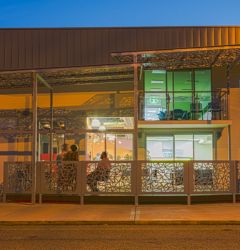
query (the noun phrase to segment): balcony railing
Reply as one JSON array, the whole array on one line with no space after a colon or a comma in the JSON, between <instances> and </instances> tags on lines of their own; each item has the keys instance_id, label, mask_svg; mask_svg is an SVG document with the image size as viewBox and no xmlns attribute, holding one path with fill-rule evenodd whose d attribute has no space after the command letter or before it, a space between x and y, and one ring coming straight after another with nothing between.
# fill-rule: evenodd
<instances>
[{"instance_id":1,"label":"balcony railing","mask_svg":"<svg viewBox=\"0 0 240 250\"><path fill-rule=\"evenodd\" d=\"M135 197L136 204L139 196L161 194L168 195L179 195L186 196L190 205L192 195L201 194L228 194L233 196L235 202L236 194L240 192L240 165L238 161L136 161L111 161L111 168L106 176L106 172L97 171L98 161L84 161L80 162L37 162L37 193L41 199L42 195L76 195L80 197L83 204L85 196L100 194L109 196L124 195ZM3 197L5 201L8 194L31 194L32 190L32 166L31 162L5 162L4 169L4 184Z\"/></svg>"},{"instance_id":2,"label":"balcony railing","mask_svg":"<svg viewBox=\"0 0 240 250\"><path fill-rule=\"evenodd\" d=\"M228 104L228 96L226 91L171 91L165 92L154 91L150 92L146 92L140 93L139 98L139 120L228 120L228 114L227 110Z\"/></svg>"}]
</instances>

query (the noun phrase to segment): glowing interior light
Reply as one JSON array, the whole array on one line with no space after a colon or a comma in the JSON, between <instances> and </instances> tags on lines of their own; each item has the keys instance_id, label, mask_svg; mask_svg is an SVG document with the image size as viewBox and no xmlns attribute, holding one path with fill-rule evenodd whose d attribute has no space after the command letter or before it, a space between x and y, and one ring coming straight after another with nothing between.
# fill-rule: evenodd
<instances>
[{"instance_id":1,"label":"glowing interior light","mask_svg":"<svg viewBox=\"0 0 240 250\"><path fill-rule=\"evenodd\" d=\"M92 128L99 128L100 126L101 125L99 120L97 119L93 119L91 124Z\"/></svg>"},{"instance_id":2,"label":"glowing interior light","mask_svg":"<svg viewBox=\"0 0 240 250\"><path fill-rule=\"evenodd\" d=\"M107 128L103 125L100 125L99 127L99 131L105 131L106 129Z\"/></svg>"}]
</instances>

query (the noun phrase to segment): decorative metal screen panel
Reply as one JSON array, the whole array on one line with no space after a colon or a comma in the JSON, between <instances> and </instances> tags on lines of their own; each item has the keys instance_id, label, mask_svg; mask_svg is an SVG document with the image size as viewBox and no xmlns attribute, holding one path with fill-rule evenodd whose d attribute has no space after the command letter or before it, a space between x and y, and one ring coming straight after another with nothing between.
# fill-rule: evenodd
<instances>
[{"instance_id":1,"label":"decorative metal screen panel","mask_svg":"<svg viewBox=\"0 0 240 250\"><path fill-rule=\"evenodd\" d=\"M109 171L103 170L98 168L98 162L90 162L86 163L86 188L87 192L92 192L115 193L130 193L131 191L132 163L130 162L111 162L111 168Z\"/></svg>"},{"instance_id":2,"label":"decorative metal screen panel","mask_svg":"<svg viewBox=\"0 0 240 250\"><path fill-rule=\"evenodd\" d=\"M29 193L31 192L32 182L32 166L31 162L5 162L4 165L4 176L5 180L4 181L5 183L4 188L4 192L9 193Z\"/></svg>"},{"instance_id":3,"label":"decorative metal screen panel","mask_svg":"<svg viewBox=\"0 0 240 250\"><path fill-rule=\"evenodd\" d=\"M149 163L143 162L145 163L140 163L141 169L141 190L144 194L144 192L151 193L149 192L156 193L180 193L184 192L184 162L147 162Z\"/></svg>"},{"instance_id":4,"label":"decorative metal screen panel","mask_svg":"<svg viewBox=\"0 0 240 250\"><path fill-rule=\"evenodd\" d=\"M78 193L78 189L77 188L80 183L80 180L78 180L78 175L79 167L79 162L64 162L60 161L62 162L41 162L39 163L41 167L41 192L44 193Z\"/></svg>"},{"instance_id":5,"label":"decorative metal screen panel","mask_svg":"<svg viewBox=\"0 0 240 250\"><path fill-rule=\"evenodd\" d=\"M0 183L0 202L4 201L3 200L3 196L4 188L3 183Z\"/></svg>"},{"instance_id":6,"label":"decorative metal screen panel","mask_svg":"<svg viewBox=\"0 0 240 250\"><path fill-rule=\"evenodd\" d=\"M237 185L236 189L237 193L240 193L240 161L236 161L236 165L237 175L237 179L236 177L237 181L236 185Z\"/></svg>"},{"instance_id":7,"label":"decorative metal screen panel","mask_svg":"<svg viewBox=\"0 0 240 250\"><path fill-rule=\"evenodd\" d=\"M193 162L193 192L197 192L201 193L206 192L230 192L231 187L230 182L231 184L230 163L227 161L205 161L207 162L201 161L203 162Z\"/></svg>"}]
</instances>

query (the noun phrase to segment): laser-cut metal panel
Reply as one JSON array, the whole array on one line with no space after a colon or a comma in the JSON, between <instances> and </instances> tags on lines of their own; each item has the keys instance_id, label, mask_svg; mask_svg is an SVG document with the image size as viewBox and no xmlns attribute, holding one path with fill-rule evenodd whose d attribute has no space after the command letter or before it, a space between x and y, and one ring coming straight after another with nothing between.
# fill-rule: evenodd
<instances>
[{"instance_id":1,"label":"laser-cut metal panel","mask_svg":"<svg viewBox=\"0 0 240 250\"><path fill-rule=\"evenodd\" d=\"M46 194L50 193L69 194L78 194L79 192L78 186L80 185L79 174L80 169L79 162L66 162L60 161L58 162L40 162L38 163L41 169L41 193L46 193Z\"/></svg>"},{"instance_id":2,"label":"laser-cut metal panel","mask_svg":"<svg viewBox=\"0 0 240 250\"><path fill-rule=\"evenodd\" d=\"M4 165L4 192L7 193L29 193L31 192L32 184L32 166L31 162L5 162Z\"/></svg>"},{"instance_id":3,"label":"laser-cut metal panel","mask_svg":"<svg viewBox=\"0 0 240 250\"><path fill-rule=\"evenodd\" d=\"M208 192L212 193L217 192L230 192L231 190L231 175L230 171L231 167L229 161L209 161L203 162L205 161L201 162L193 162L193 192L197 193L199 192L201 193Z\"/></svg>"},{"instance_id":4,"label":"laser-cut metal panel","mask_svg":"<svg viewBox=\"0 0 240 250\"><path fill-rule=\"evenodd\" d=\"M140 164L141 176L141 192L146 193L184 193L184 162L145 162Z\"/></svg>"},{"instance_id":5,"label":"laser-cut metal panel","mask_svg":"<svg viewBox=\"0 0 240 250\"><path fill-rule=\"evenodd\" d=\"M236 166L237 174L236 178L237 176L237 193L240 193L240 161L236 161Z\"/></svg>"},{"instance_id":6,"label":"laser-cut metal panel","mask_svg":"<svg viewBox=\"0 0 240 250\"><path fill-rule=\"evenodd\" d=\"M98 162L92 162L86 163L86 191L89 192L116 193L130 193L132 189L132 183L131 185L132 177L132 163L130 162L122 162L118 161L120 162L111 162L111 168L108 172L98 168Z\"/></svg>"}]
</instances>

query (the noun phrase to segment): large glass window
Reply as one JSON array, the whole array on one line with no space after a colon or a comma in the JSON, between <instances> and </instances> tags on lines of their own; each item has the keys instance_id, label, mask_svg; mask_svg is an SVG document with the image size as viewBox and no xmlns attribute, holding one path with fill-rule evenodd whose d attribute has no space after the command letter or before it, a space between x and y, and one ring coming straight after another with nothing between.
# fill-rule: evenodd
<instances>
[{"instance_id":1,"label":"large glass window","mask_svg":"<svg viewBox=\"0 0 240 250\"><path fill-rule=\"evenodd\" d=\"M176 135L174 136L175 140L175 159L178 160L193 160L193 135L191 134L189 135Z\"/></svg>"},{"instance_id":2,"label":"large glass window","mask_svg":"<svg viewBox=\"0 0 240 250\"><path fill-rule=\"evenodd\" d=\"M133 129L133 117L87 117L87 129L96 129L102 131L112 129Z\"/></svg>"},{"instance_id":3,"label":"large glass window","mask_svg":"<svg viewBox=\"0 0 240 250\"><path fill-rule=\"evenodd\" d=\"M176 71L154 70L149 70L145 71L144 84L145 95L144 96L144 102L145 106L144 111L144 120L164 120L168 119L181 120L186 120L191 119L198 120L207 119L208 106L211 101L211 69L197 69L195 70Z\"/></svg>"},{"instance_id":4,"label":"large glass window","mask_svg":"<svg viewBox=\"0 0 240 250\"><path fill-rule=\"evenodd\" d=\"M144 87L145 93L144 100L144 119L147 120L158 120L160 116L160 114L164 113L165 114L167 108L166 101L166 71L164 70L146 70L144 74Z\"/></svg>"},{"instance_id":5,"label":"large glass window","mask_svg":"<svg viewBox=\"0 0 240 250\"><path fill-rule=\"evenodd\" d=\"M166 71L164 70L147 70L144 72L145 90L146 91L166 91Z\"/></svg>"},{"instance_id":6,"label":"large glass window","mask_svg":"<svg viewBox=\"0 0 240 250\"><path fill-rule=\"evenodd\" d=\"M173 160L174 158L173 153L174 155L173 144L173 136L150 136L152 137L147 137L146 145L147 149L146 147L147 156L146 154L147 160Z\"/></svg>"},{"instance_id":7,"label":"large glass window","mask_svg":"<svg viewBox=\"0 0 240 250\"><path fill-rule=\"evenodd\" d=\"M194 159L197 160L213 160L213 138L212 134L194 134Z\"/></svg>"},{"instance_id":8,"label":"large glass window","mask_svg":"<svg viewBox=\"0 0 240 250\"><path fill-rule=\"evenodd\" d=\"M190 71L181 71L177 72L174 72L174 106L173 119L183 119L184 114L187 114L187 112L190 112L190 105L192 102L192 92L193 88L192 83L192 72Z\"/></svg>"},{"instance_id":9,"label":"large glass window","mask_svg":"<svg viewBox=\"0 0 240 250\"><path fill-rule=\"evenodd\" d=\"M204 134L177 134L170 136L147 136L146 141L146 159L149 160L213 160L213 137L211 133Z\"/></svg>"},{"instance_id":10,"label":"large glass window","mask_svg":"<svg viewBox=\"0 0 240 250\"><path fill-rule=\"evenodd\" d=\"M100 160L100 156L103 151L107 151L109 159L111 160L115 160L119 161L124 160L132 160L133 158L133 136L132 134L110 133L88 133L87 136L87 160Z\"/></svg>"},{"instance_id":11,"label":"large glass window","mask_svg":"<svg viewBox=\"0 0 240 250\"><path fill-rule=\"evenodd\" d=\"M195 102L198 103L199 103L201 111L202 109L203 111L203 119L208 119L209 114L207 113L208 111L208 106L211 102L211 94L212 96L211 89L211 70L195 70Z\"/></svg>"}]
</instances>

